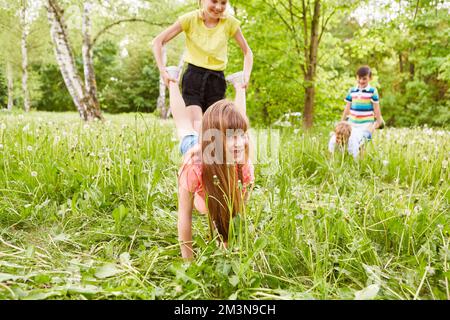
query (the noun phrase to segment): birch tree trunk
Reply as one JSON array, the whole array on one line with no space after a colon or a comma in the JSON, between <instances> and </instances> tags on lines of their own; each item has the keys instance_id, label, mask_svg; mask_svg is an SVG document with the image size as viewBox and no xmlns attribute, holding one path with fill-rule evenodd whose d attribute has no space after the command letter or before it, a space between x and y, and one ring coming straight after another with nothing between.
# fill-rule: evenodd
<instances>
[{"instance_id":1,"label":"birch tree trunk","mask_svg":"<svg viewBox=\"0 0 450 320\"><path fill-rule=\"evenodd\" d=\"M159 95L157 101L157 108L159 112L161 118L166 119L168 116L166 109L166 98L165 100L166 94L166 87L164 82L162 76L160 76L159 81ZM163 59L163 65L165 66L167 62L167 53L166 48L164 45L162 49Z\"/></svg>"},{"instance_id":2,"label":"birch tree trunk","mask_svg":"<svg viewBox=\"0 0 450 320\"><path fill-rule=\"evenodd\" d=\"M26 18L27 14L27 0L23 0L22 3L21 21L22 27L21 48L22 56L22 87L24 104L24 108L25 112L30 112L30 106L28 86L28 56L27 39L29 34L30 26Z\"/></svg>"},{"instance_id":3,"label":"birch tree trunk","mask_svg":"<svg viewBox=\"0 0 450 320\"><path fill-rule=\"evenodd\" d=\"M91 110L92 116L100 119L104 119L101 114L99 102L97 96L97 88L94 68L93 63L93 47L92 43L91 30L91 22L90 17L92 9L92 0L87 0L84 2L83 13L83 18L82 31L83 39L82 48L83 62L85 83L86 93L90 100L92 100L93 105L93 109Z\"/></svg>"},{"instance_id":4,"label":"birch tree trunk","mask_svg":"<svg viewBox=\"0 0 450 320\"><path fill-rule=\"evenodd\" d=\"M7 61L6 74L7 72L7 79L8 99L7 108L10 112L11 111L14 104L13 99L14 99L13 92L13 77L11 63L10 61Z\"/></svg>"},{"instance_id":5,"label":"birch tree trunk","mask_svg":"<svg viewBox=\"0 0 450 320\"><path fill-rule=\"evenodd\" d=\"M100 114L99 116L95 109L95 103L87 93L80 77L77 72L74 60L73 52L68 39L67 30L63 17L63 13L56 0L47 0L48 19L50 23L50 27L51 37L54 44L54 48L55 54L63 79L81 118L87 121L97 118L102 119Z\"/></svg>"}]
</instances>

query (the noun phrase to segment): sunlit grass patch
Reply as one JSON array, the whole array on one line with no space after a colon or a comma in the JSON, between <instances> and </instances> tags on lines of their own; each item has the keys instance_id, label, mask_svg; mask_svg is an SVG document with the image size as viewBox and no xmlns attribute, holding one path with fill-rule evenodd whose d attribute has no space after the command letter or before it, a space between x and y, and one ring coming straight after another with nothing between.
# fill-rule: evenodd
<instances>
[{"instance_id":1,"label":"sunlit grass patch","mask_svg":"<svg viewBox=\"0 0 450 320\"><path fill-rule=\"evenodd\" d=\"M189 265L181 261L176 229L177 213L177 171L181 160L172 122L141 114L108 115L105 123L83 123L75 113L35 113L27 114L0 114L0 298L7 299L281 299L449 299L449 190L450 132L428 128L379 130L366 148L364 159L357 161L345 154L328 155L327 148L330 128L319 128L309 133L293 128L262 130L256 148L276 139L278 147L256 164L256 184L244 215L234 219L234 234L228 251L219 248L214 240L209 239L208 224L204 216L194 214L193 229L197 259Z\"/></svg>"}]
</instances>

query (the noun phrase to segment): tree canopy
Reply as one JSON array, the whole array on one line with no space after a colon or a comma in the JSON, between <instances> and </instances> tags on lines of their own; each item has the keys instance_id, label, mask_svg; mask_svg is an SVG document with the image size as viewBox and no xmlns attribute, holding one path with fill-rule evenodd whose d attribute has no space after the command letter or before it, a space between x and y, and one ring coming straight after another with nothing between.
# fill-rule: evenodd
<instances>
[{"instance_id":1,"label":"tree canopy","mask_svg":"<svg viewBox=\"0 0 450 320\"><path fill-rule=\"evenodd\" d=\"M315 88L312 111L314 124L338 120L344 107L343 99L351 86L355 85L355 72L360 65L369 65L374 73L371 84L377 87L380 94L383 117L389 125L398 126L424 125L449 126L450 120L449 86L450 82L450 61L449 38L450 6L447 1L394 1L382 0L341 2L333 0L231 0L229 9L241 22L241 28L254 54L255 61L248 96L248 113L254 124L273 124L286 114L296 112L304 113L308 88ZM159 75L151 50L151 40L181 14L197 7L197 1L139 0L95 0L90 18L91 24L92 55L97 87L97 95L101 110L108 113L131 112L155 112L159 91ZM49 0L30 0L12 1L0 0L0 106L5 109L8 102L8 78L14 82L12 94L15 108L23 108L21 39L23 35L24 21L30 26L27 39L29 76L28 89L32 109L54 111L76 110L59 68L50 34L50 27L46 6ZM63 10L63 14L78 73L83 75L83 0L55 0ZM179 36L167 45L168 64L177 64L184 47L183 36ZM227 74L242 69L242 52L232 40ZM317 60L310 61L312 33L314 20L317 22ZM314 66L314 77L308 76L308 65Z\"/></svg>"}]
</instances>

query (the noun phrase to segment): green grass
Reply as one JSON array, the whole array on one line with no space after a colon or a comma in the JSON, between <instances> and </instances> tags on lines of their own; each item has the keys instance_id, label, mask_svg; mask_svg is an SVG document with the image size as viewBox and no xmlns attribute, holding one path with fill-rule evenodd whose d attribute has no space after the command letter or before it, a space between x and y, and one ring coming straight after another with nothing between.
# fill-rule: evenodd
<instances>
[{"instance_id":1,"label":"green grass","mask_svg":"<svg viewBox=\"0 0 450 320\"><path fill-rule=\"evenodd\" d=\"M260 131L259 147L268 144L267 137L279 138L270 158L256 165L256 184L244 215L235 219L235 233L229 250L225 251L209 240L208 223L205 217L195 213L193 220L196 260L190 264L181 261L176 229L177 213L176 174L181 161L172 121L159 121L150 115L108 115L106 123L83 124L75 113L64 114L37 112L26 114L0 114L0 299L341 299L367 298L384 299L449 299L450 257L450 217L449 192L450 132L427 128L407 129L386 129L375 133L374 140L367 147L364 159L358 162L338 152L333 158L326 153L330 128L319 128L307 134L298 129L288 128L273 132Z\"/></svg>"}]
</instances>

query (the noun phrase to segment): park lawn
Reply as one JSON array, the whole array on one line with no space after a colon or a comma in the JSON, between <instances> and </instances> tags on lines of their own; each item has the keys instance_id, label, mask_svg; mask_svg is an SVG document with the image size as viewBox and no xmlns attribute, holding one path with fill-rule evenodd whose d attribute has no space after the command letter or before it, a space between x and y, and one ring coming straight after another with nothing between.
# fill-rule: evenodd
<instances>
[{"instance_id":1,"label":"park lawn","mask_svg":"<svg viewBox=\"0 0 450 320\"><path fill-rule=\"evenodd\" d=\"M246 211L234 220L233 235L229 250L222 250L210 236L207 219L196 212L193 217L195 261L189 264L181 261L177 235L177 171L181 160L173 123L147 114L106 115L107 122L83 123L76 113L56 113L34 112L27 114L4 112L0 117L0 299L414 299L449 299L450 257L450 217L449 192L450 132L431 128L400 129L390 128L377 131L362 160L356 161L338 151L333 158L327 153L327 143L332 126L319 128L307 133L295 126L254 130L256 182Z\"/></svg>"}]
</instances>

